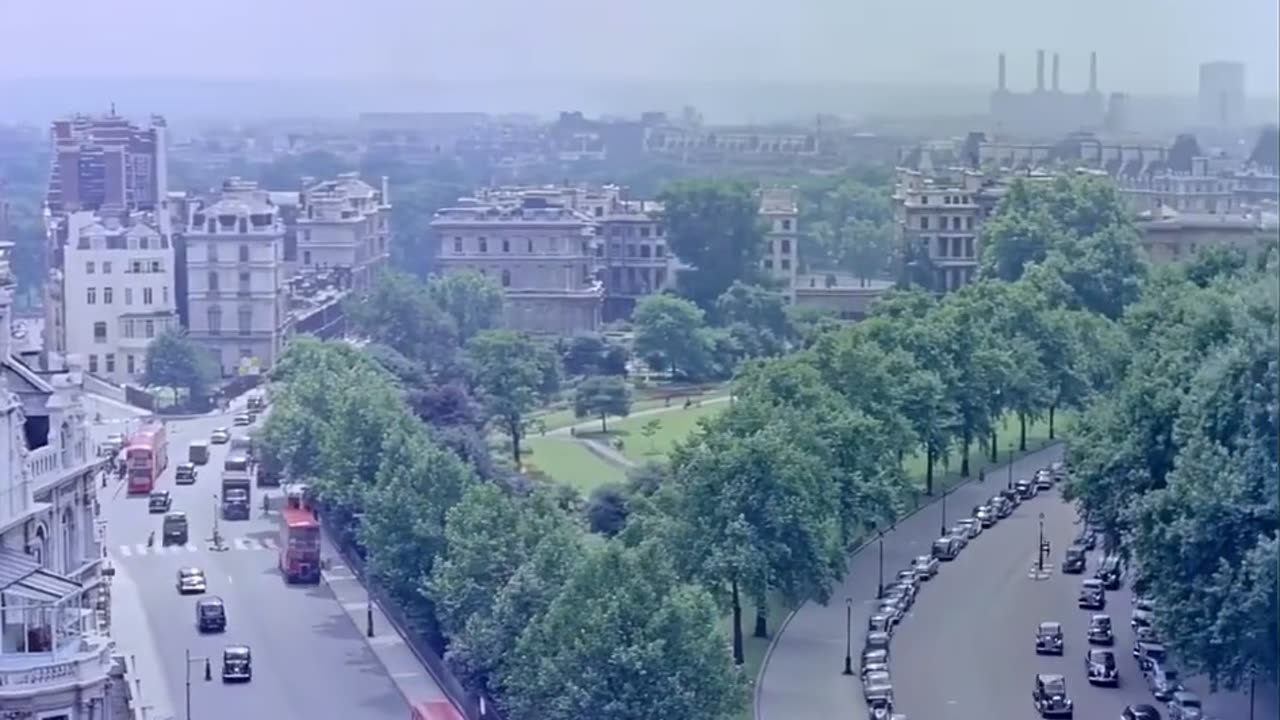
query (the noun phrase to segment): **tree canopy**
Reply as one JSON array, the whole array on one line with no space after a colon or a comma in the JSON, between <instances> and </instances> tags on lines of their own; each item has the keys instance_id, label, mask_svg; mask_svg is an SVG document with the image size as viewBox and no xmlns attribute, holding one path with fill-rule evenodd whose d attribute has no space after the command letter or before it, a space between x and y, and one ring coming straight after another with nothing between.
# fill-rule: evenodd
<instances>
[{"instance_id":1,"label":"tree canopy","mask_svg":"<svg viewBox=\"0 0 1280 720\"><path fill-rule=\"evenodd\" d=\"M146 385L185 390L193 397L203 397L218 374L213 362L204 350L191 341L185 334L177 331L166 331L155 337L147 346L143 381Z\"/></svg>"},{"instance_id":2,"label":"tree canopy","mask_svg":"<svg viewBox=\"0 0 1280 720\"><path fill-rule=\"evenodd\" d=\"M691 180L670 185L657 198L662 205L661 218L671 252L692 267L680 273L677 280L679 292L704 310L712 310L715 302L736 280L751 281L760 275L759 265L763 251L763 227L759 217L759 202L752 187L744 183L718 180Z\"/></svg>"}]
</instances>

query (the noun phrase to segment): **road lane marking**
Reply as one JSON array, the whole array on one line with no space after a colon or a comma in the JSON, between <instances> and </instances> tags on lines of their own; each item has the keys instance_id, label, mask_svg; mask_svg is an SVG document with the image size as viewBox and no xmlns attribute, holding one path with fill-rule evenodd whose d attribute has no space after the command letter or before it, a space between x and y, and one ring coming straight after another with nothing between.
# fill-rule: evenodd
<instances>
[{"instance_id":1,"label":"road lane marking","mask_svg":"<svg viewBox=\"0 0 1280 720\"><path fill-rule=\"evenodd\" d=\"M234 538L232 542L236 550L247 550L254 549L252 540L248 538Z\"/></svg>"},{"instance_id":2,"label":"road lane marking","mask_svg":"<svg viewBox=\"0 0 1280 720\"><path fill-rule=\"evenodd\" d=\"M416 672L397 672L390 675L391 679L405 679L421 677L424 673Z\"/></svg>"},{"instance_id":3,"label":"road lane marking","mask_svg":"<svg viewBox=\"0 0 1280 720\"><path fill-rule=\"evenodd\" d=\"M195 553L199 551L199 547L193 544L188 543L184 546L189 553Z\"/></svg>"},{"instance_id":4,"label":"road lane marking","mask_svg":"<svg viewBox=\"0 0 1280 720\"><path fill-rule=\"evenodd\" d=\"M126 545L122 545L119 549L120 554L125 557L128 557L132 555L132 549Z\"/></svg>"}]
</instances>

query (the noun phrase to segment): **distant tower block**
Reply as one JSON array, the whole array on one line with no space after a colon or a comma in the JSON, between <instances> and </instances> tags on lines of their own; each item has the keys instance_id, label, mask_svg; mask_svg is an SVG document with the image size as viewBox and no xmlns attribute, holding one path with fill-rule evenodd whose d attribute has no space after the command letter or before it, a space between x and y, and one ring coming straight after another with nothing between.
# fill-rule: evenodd
<instances>
[{"instance_id":1,"label":"distant tower block","mask_svg":"<svg viewBox=\"0 0 1280 720\"><path fill-rule=\"evenodd\" d=\"M998 57L998 89L1001 93L1007 91L1006 57L1004 53L1000 53Z\"/></svg>"},{"instance_id":2,"label":"distant tower block","mask_svg":"<svg viewBox=\"0 0 1280 720\"><path fill-rule=\"evenodd\" d=\"M1037 92L1044 92L1045 88L1045 50L1037 50Z\"/></svg>"},{"instance_id":3,"label":"distant tower block","mask_svg":"<svg viewBox=\"0 0 1280 720\"><path fill-rule=\"evenodd\" d=\"M1052 89L1055 93L1061 91L1060 84L1060 59L1059 54L1055 52L1052 58L1052 75L1051 79L1052 83Z\"/></svg>"},{"instance_id":4,"label":"distant tower block","mask_svg":"<svg viewBox=\"0 0 1280 720\"><path fill-rule=\"evenodd\" d=\"M1095 51L1090 54L1089 92L1094 93L1098 92L1098 74L1097 53Z\"/></svg>"}]
</instances>

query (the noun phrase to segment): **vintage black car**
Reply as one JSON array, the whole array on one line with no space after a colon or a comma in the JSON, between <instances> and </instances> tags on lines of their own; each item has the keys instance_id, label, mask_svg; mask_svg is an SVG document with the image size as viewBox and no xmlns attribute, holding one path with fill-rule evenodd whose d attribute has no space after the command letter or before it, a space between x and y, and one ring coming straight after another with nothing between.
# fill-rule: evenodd
<instances>
[{"instance_id":1,"label":"vintage black car","mask_svg":"<svg viewBox=\"0 0 1280 720\"><path fill-rule=\"evenodd\" d=\"M1103 558L1098 568L1095 570L1094 577L1102 582L1105 589L1110 590L1117 590L1121 587L1122 572L1120 558L1115 555L1109 555Z\"/></svg>"},{"instance_id":2,"label":"vintage black car","mask_svg":"<svg viewBox=\"0 0 1280 720\"><path fill-rule=\"evenodd\" d=\"M1038 713L1043 717L1073 717L1073 703L1067 695L1066 682L1063 676L1055 674L1037 674L1033 691L1033 703Z\"/></svg>"},{"instance_id":3,"label":"vintage black car","mask_svg":"<svg viewBox=\"0 0 1280 720\"><path fill-rule=\"evenodd\" d=\"M928 580L932 578L937 574L939 567L939 562L936 557L929 555L916 556L912 564L912 570L920 580Z\"/></svg>"},{"instance_id":4,"label":"vintage black car","mask_svg":"<svg viewBox=\"0 0 1280 720\"><path fill-rule=\"evenodd\" d=\"M1049 469L1054 481L1056 482L1060 482L1067 479L1067 468L1064 462L1059 461L1051 464Z\"/></svg>"},{"instance_id":5,"label":"vintage black car","mask_svg":"<svg viewBox=\"0 0 1280 720\"><path fill-rule=\"evenodd\" d=\"M1127 705L1121 715L1121 720L1162 720L1160 713L1156 708L1148 704Z\"/></svg>"},{"instance_id":6,"label":"vintage black car","mask_svg":"<svg viewBox=\"0 0 1280 720\"><path fill-rule=\"evenodd\" d=\"M1015 490L1021 499L1025 500L1030 499L1036 495L1036 487L1031 481L1023 479L1015 482Z\"/></svg>"},{"instance_id":7,"label":"vintage black car","mask_svg":"<svg viewBox=\"0 0 1280 720\"><path fill-rule=\"evenodd\" d=\"M996 523L998 518L997 511L992 507L988 505L984 505L979 508L975 514L975 517L983 528L992 528Z\"/></svg>"},{"instance_id":8,"label":"vintage black car","mask_svg":"<svg viewBox=\"0 0 1280 720\"><path fill-rule=\"evenodd\" d=\"M882 599L882 603L885 601L892 601L896 603L903 615L910 609L914 598L909 588L905 588L898 585L894 585L889 587L885 588L885 593Z\"/></svg>"},{"instance_id":9,"label":"vintage black car","mask_svg":"<svg viewBox=\"0 0 1280 720\"><path fill-rule=\"evenodd\" d=\"M1163 663L1167 661L1167 650L1162 644L1153 642L1137 641L1134 645L1132 653L1140 669L1144 672L1150 671L1154 663Z\"/></svg>"},{"instance_id":10,"label":"vintage black car","mask_svg":"<svg viewBox=\"0 0 1280 720\"><path fill-rule=\"evenodd\" d=\"M1106 601L1105 596L1105 590L1099 580L1095 579L1089 579L1082 582L1078 598L1078 608L1090 610L1101 610L1105 608Z\"/></svg>"},{"instance_id":11,"label":"vintage black car","mask_svg":"<svg viewBox=\"0 0 1280 720\"><path fill-rule=\"evenodd\" d=\"M1087 527L1072 543L1082 545L1088 550L1092 551L1096 549L1097 539L1097 532Z\"/></svg>"},{"instance_id":12,"label":"vintage black car","mask_svg":"<svg viewBox=\"0 0 1280 720\"><path fill-rule=\"evenodd\" d=\"M869 670L873 666L879 665L887 667L889 654L886 649L877 648L875 649L864 649L861 654L861 666L864 676Z\"/></svg>"},{"instance_id":13,"label":"vintage black car","mask_svg":"<svg viewBox=\"0 0 1280 720\"><path fill-rule=\"evenodd\" d=\"M205 597L196 602L196 616L197 624L199 632L224 632L226 628L226 619L225 606L221 597Z\"/></svg>"},{"instance_id":14,"label":"vintage black car","mask_svg":"<svg viewBox=\"0 0 1280 720\"><path fill-rule=\"evenodd\" d=\"M1112 646L1115 640L1112 622L1110 616L1103 614L1096 614L1091 616L1087 632L1087 636L1089 644Z\"/></svg>"},{"instance_id":15,"label":"vintage black car","mask_svg":"<svg viewBox=\"0 0 1280 720\"><path fill-rule=\"evenodd\" d=\"M913 569L908 568L898 572L896 578L896 585L909 587L913 597L917 594L920 586L920 579Z\"/></svg>"},{"instance_id":16,"label":"vintage black car","mask_svg":"<svg viewBox=\"0 0 1280 720\"><path fill-rule=\"evenodd\" d=\"M896 625L900 622L905 614L905 612L900 604L900 598L885 598L880 601L875 612L877 614L883 614L889 616L892 623Z\"/></svg>"},{"instance_id":17,"label":"vintage black car","mask_svg":"<svg viewBox=\"0 0 1280 720\"><path fill-rule=\"evenodd\" d=\"M168 512L162 522L162 545L185 545L188 541L188 521L184 512Z\"/></svg>"},{"instance_id":18,"label":"vintage black car","mask_svg":"<svg viewBox=\"0 0 1280 720\"><path fill-rule=\"evenodd\" d=\"M1118 667L1113 653L1109 650L1095 649L1089 649L1085 657L1085 667L1088 680L1091 684L1099 685L1118 686L1119 680Z\"/></svg>"},{"instance_id":19,"label":"vintage black car","mask_svg":"<svg viewBox=\"0 0 1280 720\"><path fill-rule=\"evenodd\" d=\"M955 560L961 548L959 541L953 536L936 539L932 545L932 557L938 560L945 561Z\"/></svg>"},{"instance_id":20,"label":"vintage black car","mask_svg":"<svg viewBox=\"0 0 1280 720\"><path fill-rule=\"evenodd\" d=\"M891 686L891 677L889 671L877 671L868 673L863 677L864 699L868 690L874 687Z\"/></svg>"},{"instance_id":21,"label":"vintage black car","mask_svg":"<svg viewBox=\"0 0 1280 720\"><path fill-rule=\"evenodd\" d=\"M1014 504L1002 495L997 495L990 500L988 504L994 511L998 519L1003 519L1009 517L1015 508Z\"/></svg>"},{"instance_id":22,"label":"vintage black car","mask_svg":"<svg viewBox=\"0 0 1280 720\"><path fill-rule=\"evenodd\" d=\"M1152 661L1146 675L1148 687L1153 697L1163 702L1169 701L1177 691L1184 689L1178 672L1169 666L1167 662Z\"/></svg>"},{"instance_id":23,"label":"vintage black car","mask_svg":"<svg viewBox=\"0 0 1280 720\"><path fill-rule=\"evenodd\" d=\"M1064 637L1061 624L1057 622L1048 621L1040 623L1036 636L1036 654L1051 654L1062 655L1064 651Z\"/></svg>"},{"instance_id":24,"label":"vintage black car","mask_svg":"<svg viewBox=\"0 0 1280 720\"><path fill-rule=\"evenodd\" d=\"M251 652L249 647L240 645L226 647L223 652L222 676L223 682L249 682L252 678Z\"/></svg>"},{"instance_id":25,"label":"vintage black car","mask_svg":"<svg viewBox=\"0 0 1280 720\"><path fill-rule=\"evenodd\" d=\"M222 503L222 512L224 519L231 521L242 520L249 520L251 515L249 491L238 488L233 488L225 492Z\"/></svg>"},{"instance_id":26,"label":"vintage black car","mask_svg":"<svg viewBox=\"0 0 1280 720\"><path fill-rule=\"evenodd\" d=\"M1019 507L1023 499L1019 492L1015 489L1010 488L1001 491L1001 495L1005 500L1007 504L1011 506L1011 510Z\"/></svg>"},{"instance_id":27,"label":"vintage black car","mask_svg":"<svg viewBox=\"0 0 1280 720\"><path fill-rule=\"evenodd\" d=\"M892 617L885 613L881 613L877 612L872 614L868 619L868 632L883 632L892 633L894 625Z\"/></svg>"},{"instance_id":28,"label":"vintage black car","mask_svg":"<svg viewBox=\"0 0 1280 720\"><path fill-rule=\"evenodd\" d=\"M1052 489L1054 482L1052 475L1048 469L1040 469L1036 474L1034 481L1037 491L1046 491Z\"/></svg>"},{"instance_id":29,"label":"vintage black car","mask_svg":"<svg viewBox=\"0 0 1280 720\"><path fill-rule=\"evenodd\" d=\"M180 485L189 484L195 484L197 477L197 472L195 463L183 463L178 465L175 470L175 483Z\"/></svg>"},{"instance_id":30,"label":"vintage black car","mask_svg":"<svg viewBox=\"0 0 1280 720\"><path fill-rule=\"evenodd\" d=\"M871 631L867 633L864 643L864 653L868 650L883 649L887 654L889 651L891 637L890 633L882 631Z\"/></svg>"},{"instance_id":31,"label":"vintage black car","mask_svg":"<svg viewBox=\"0 0 1280 720\"><path fill-rule=\"evenodd\" d=\"M1068 574L1080 574L1085 571L1087 562L1086 549L1080 545L1070 545L1065 552L1062 568L1062 572Z\"/></svg>"},{"instance_id":32,"label":"vintage black car","mask_svg":"<svg viewBox=\"0 0 1280 720\"><path fill-rule=\"evenodd\" d=\"M170 511L172 504L172 497L168 491L154 491L150 493L148 503L148 512L152 514L162 514Z\"/></svg>"},{"instance_id":33,"label":"vintage black car","mask_svg":"<svg viewBox=\"0 0 1280 720\"><path fill-rule=\"evenodd\" d=\"M1204 720L1202 705L1201 699L1194 693L1183 689L1174 693L1168 704L1170 715L1170 720Z\"/></svg>"}]
</instances>

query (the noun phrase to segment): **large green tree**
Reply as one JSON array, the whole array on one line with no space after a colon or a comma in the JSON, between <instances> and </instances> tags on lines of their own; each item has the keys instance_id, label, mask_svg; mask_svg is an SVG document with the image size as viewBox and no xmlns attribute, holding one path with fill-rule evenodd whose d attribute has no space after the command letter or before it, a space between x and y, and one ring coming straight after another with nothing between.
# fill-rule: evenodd
<instances>
[{"instance_id":1,"label":"large green tree","mask_svg":"<svg viewBox=\"0 0 1280 720\"><path fill-rule=\"evenodd\" d=\"M763 227L759 215L759 202L753 188L743 183L717 180L691 180L669 186L657 197L663 208L661 218L671 252L692 268L680 272L676 281L679 292L705 310L713 309L715 301L737 280L751 281L760 275L759 265L763 250Z\"/></svg>"},{"instance_id":2,"label":"large green tree","mask_svg":"<svg viewBox=\"0 0 1280 720\"><path fill-rule=\"evenodd\" d=\"M185 335L177 331L166 331L153 339L147 346L143 381L146 385L185 390L193 397L201 397L206 393L217 372L209 356Z\"/></svg>"},{"instance_id":3,"label":"large green tree","mask_svg":"<svg viewBox=\"0 0 1280 720\"><path fill-rule=\"evenodd\" d=\"M528 335L506 330L491 330L482 332L467 342L465 352L473 385L478 391L489 414L511 439L513 458L518 467L521 461L521 445L526 417L546 395L556 374L557 358L540 348Z\"/></svg>"},{"instance_id":4,"label":"large green tree","mask_svg":"<svg viewBox=\"0 0 1280 720\"><path fill-rule=\"evenodd\" d=\"M710 363L710 342L707 336L703 311L691 302L667 295L654 295L639 301L633 315L633 325L635 329L634 352L656 369L668 370L674 375L697 379L707 373Z\"/></svg>"},{"instance_id":5,"label":"large green tree","mask_svg":"<svg viewBox=\"0 0 1280 720\"><path fill-rule=\"evenodd\" d=\"M460 340L463 344L480 332L497 328L501 324L504 300L502 289L491 279L476 272L462 272L433 277L427 284L428 296L452 319Z\"/></svg>"},{"instance_id":6,"label":"large green tree","mask_svg":"<svg viewBox=\"0 0 1280 720\"><path fill-rule=\"evenodd\" d=\"M622 378L607 376L593 376L584 380L575 388L574 399L574 415L579 418L590 417L598 418L601 423L601 432L607 432L607 416L625 417L631 413L631 397L630 388Z\"/></svg>"},{"instance_id":7,"label":"large green tree","mask_svg":"<svg viewBox=\"0 0 1280 720\"><path fill-rule=\"evenodd\" d=\"M436 370L450 363L458 343L458 327L452 317L435 302L425 286L415 277L400 273L387 273L380 276L372 291L362 297L353 297L344 308L353 331L375 343L386 345L412 360L422 364L429 370Z\"/></svg>"},{"instance_id":8,"label":"large green tree","mask_svg":"<svg viewBox=\"0 0 1280 720\"><path fill-rule=\"evenodd\" d=\"M745 694L742 678L733 671L716 630L716 612L710 598L702 590L682 583L670 566L664 550L650 544L633 550L611 541L593 549L570 576L564 588L547 610L521 633L515 657L503 679L504 697L512 720L649 720L653 718L697 718L725 720L739 714Z\"/></svg>"}]
</instances>

